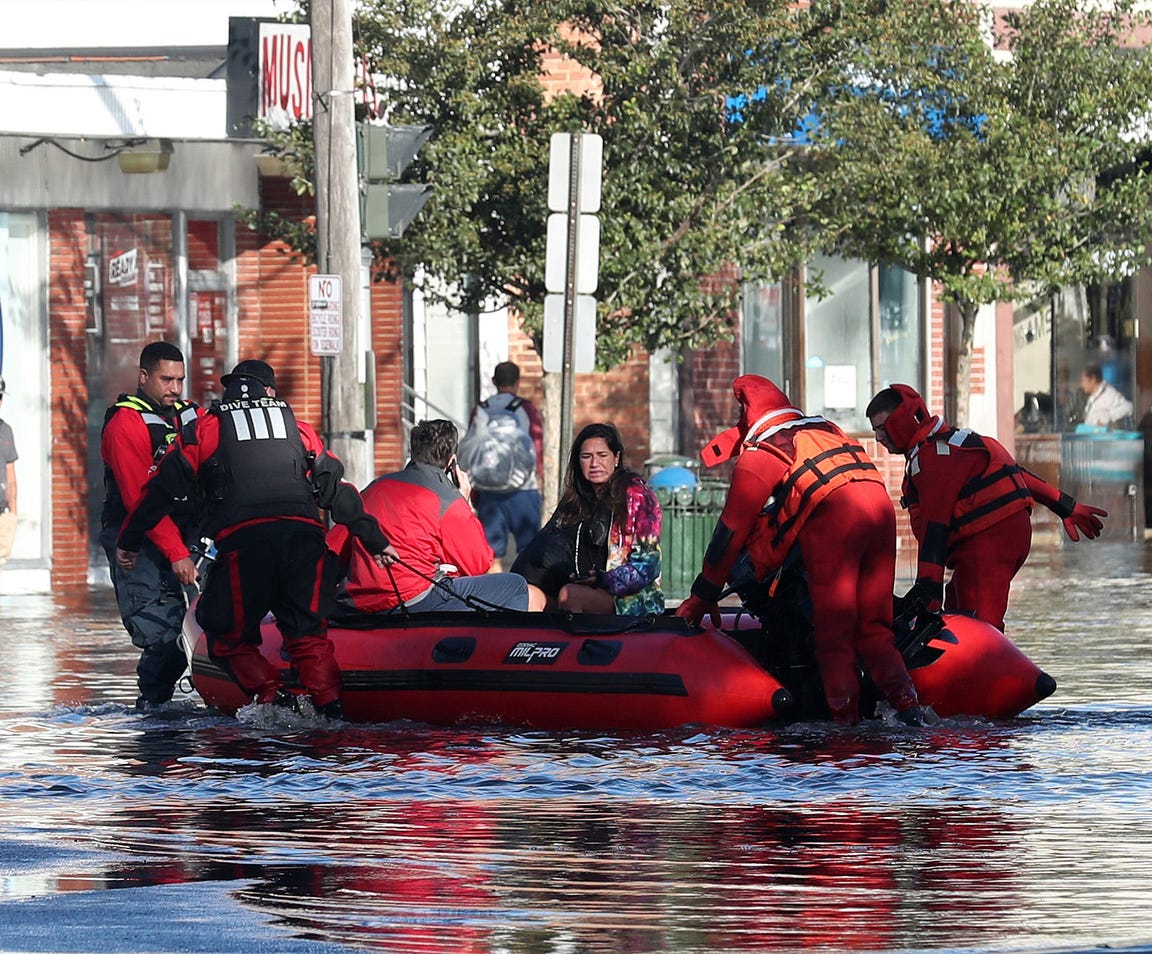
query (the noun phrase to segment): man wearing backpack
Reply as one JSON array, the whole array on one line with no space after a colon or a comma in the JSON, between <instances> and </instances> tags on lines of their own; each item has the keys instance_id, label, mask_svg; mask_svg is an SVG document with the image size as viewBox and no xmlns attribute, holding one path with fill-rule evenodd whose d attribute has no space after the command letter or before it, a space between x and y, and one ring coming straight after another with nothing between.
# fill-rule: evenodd
<instances>
[{"instance_id":1,"label":"man wearing backpack","mask_svg":"<svg viewBox=\"0 0 1152 954\"><path fill-rule=\"evenodd\" d=\"M460 468L467 472L474 490L475 508L495 557L493 570L501 570L510 537L515 539L517 551L527 546L540 529L542 506L540 483L543 467L543 425L539 413L533 404L517 395L520 376L520 368L510 360L497 364L492 381L498 392L473 408L468 430L459 447L458 460Z\"/></svg>"}]
</instances>

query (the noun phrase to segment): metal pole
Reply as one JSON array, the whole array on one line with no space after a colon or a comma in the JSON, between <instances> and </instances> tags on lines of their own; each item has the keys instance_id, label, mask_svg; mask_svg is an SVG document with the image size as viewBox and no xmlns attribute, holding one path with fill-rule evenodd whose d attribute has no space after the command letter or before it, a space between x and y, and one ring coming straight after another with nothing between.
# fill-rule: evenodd
<instances>
[{"instance_id":1,"label":"metal pole","mask_svg":"<svg viewBox=\"0 0 1152 954\"><path fill-rule=\"evenodd\" d=\"M361 306L361 271L359 189L355 135L352 24L349 0L314 0L311 17L314 88L314 136L316 179L318 266L320 273L341 276L343 349L340 354L322 361L322 387L326 442L344 464L348 480L363 488L373 477L372 445L368 431L362 363L369 343L358 340Z\"/></svg>"},{"instance_id":2,"label":"metal pole","mask_svg":"<svg viewBox=\"0 0 1152 954\"><path fill-rule=\"evenodd\" d=\"M581 133L571 135L570 150L567 219L567 256L565 276L564 321L564 345L562 362L560 444L558 475L558 499L563 494L564 484L563 468L573 437L574 389L574 351L576 288L576 266L580 209L580 169Z\"/></svg>"}]
</instances>

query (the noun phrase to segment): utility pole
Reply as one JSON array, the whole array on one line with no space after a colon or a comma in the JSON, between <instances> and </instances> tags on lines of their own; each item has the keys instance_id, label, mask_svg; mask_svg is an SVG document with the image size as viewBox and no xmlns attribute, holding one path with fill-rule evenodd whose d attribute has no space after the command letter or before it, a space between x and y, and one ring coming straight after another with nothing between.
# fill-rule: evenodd
<instances>
[{"instance_id":1,"label":"utility pole","mask_svg":"<svg viewBox=\"0 0 1152 954\"><path fill-rule=\"evenodd\" d=\"M311 11L312 62L315 103L313 112L316 186L318 272L340 276L343 291L342 310L343 349L338 354L322 358L322 388L326 443L344 463L347 478L361 489L374 477L373 435L365 401L373 370L365 366L371 355L371 340L363 340L363 329L371 327L370 320L361 324L361 233L354 105L354 78L350 0L313 0Z\"/></svg>"}]
</instances>

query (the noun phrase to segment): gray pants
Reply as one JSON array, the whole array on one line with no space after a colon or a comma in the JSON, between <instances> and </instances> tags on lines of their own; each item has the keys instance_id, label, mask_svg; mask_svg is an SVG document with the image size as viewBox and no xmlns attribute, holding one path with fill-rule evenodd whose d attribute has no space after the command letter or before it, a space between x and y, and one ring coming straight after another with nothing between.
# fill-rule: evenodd
<instances>
[{"instance_id":1,"label":"gray pants","mask_svg":"<svg viewBox=\"0 0 1152 954\"><path fill-rule=\"evenodd\" d=\"M100 541L106 553L122 621L133 642L142 652L137 671L140 702L159 704L169 701L186 667L186 657L179 639L188 602L195 594L195 588L184 589L172 573L170 564L150 541L145 541L138 555L136 565L131 571L117 566L115 555L118 527L108 527L101 532Z\"/></svg>"}]
</instances>

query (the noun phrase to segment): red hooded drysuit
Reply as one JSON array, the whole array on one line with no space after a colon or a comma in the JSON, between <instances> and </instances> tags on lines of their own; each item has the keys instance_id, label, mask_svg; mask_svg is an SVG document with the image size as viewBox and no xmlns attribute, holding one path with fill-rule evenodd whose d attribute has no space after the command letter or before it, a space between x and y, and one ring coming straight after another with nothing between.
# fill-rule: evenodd
<instances>
[{"instance_id":1,"label":"red hooded drysuit","mask_svg":"<svg viewBox=\"0 0 1152 954\"><path fill-rule=\"evenodd\" d=\"M779 568L792 545L798 543L808 575L817 657L827 704L835 721L852 724L858 720L860 685L857 670L858 657L898 713L917 705L917 694L894 642L892 623L896 544L894 511L883 480L863 448L825 418L804 416L771 381L757 375L743 375L732 385L742 410L739 424L710 442L703 454L706 463L715 464L738 453L727 500L691 594L676 613L696 623L715 610L720 592L741 552L746 549L759 579Z\"/></svg>"}]
</instances>

